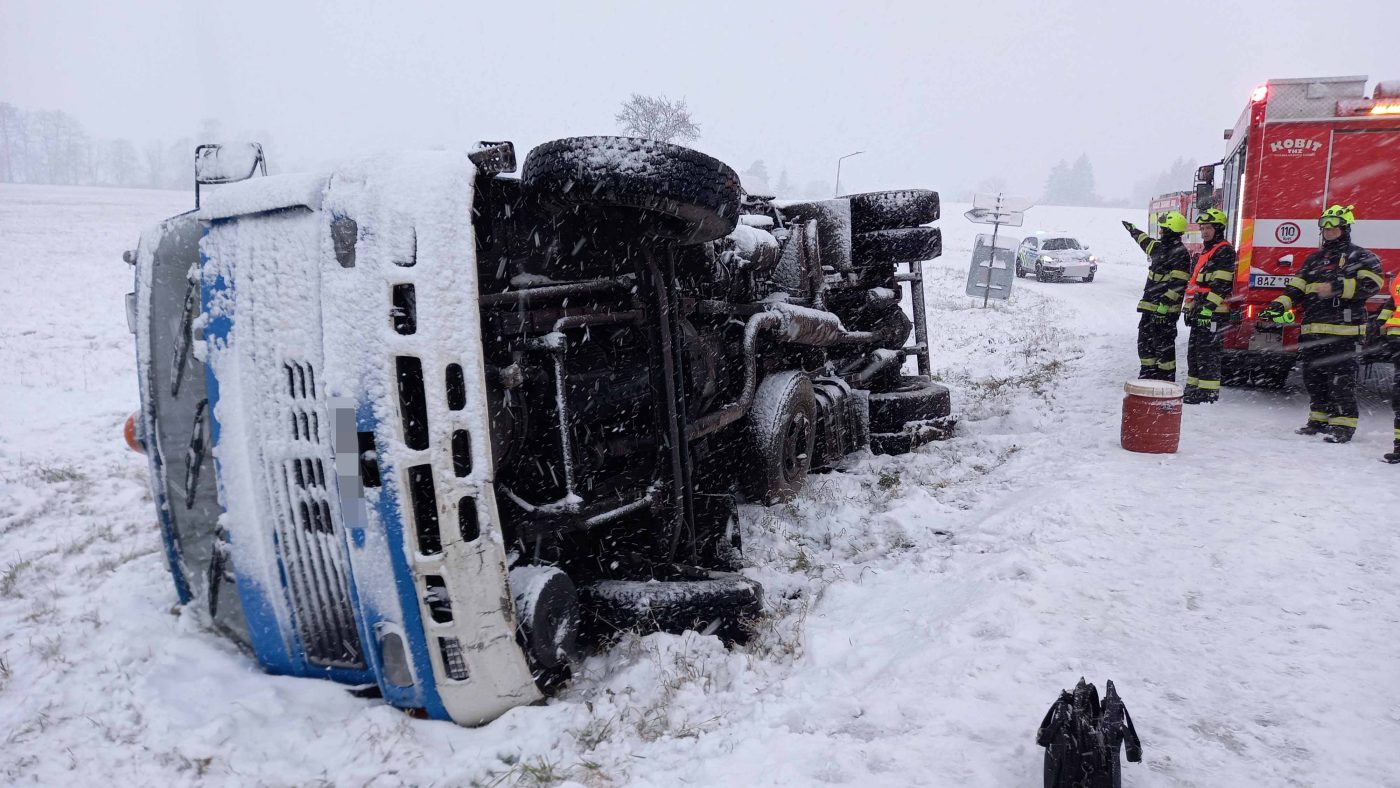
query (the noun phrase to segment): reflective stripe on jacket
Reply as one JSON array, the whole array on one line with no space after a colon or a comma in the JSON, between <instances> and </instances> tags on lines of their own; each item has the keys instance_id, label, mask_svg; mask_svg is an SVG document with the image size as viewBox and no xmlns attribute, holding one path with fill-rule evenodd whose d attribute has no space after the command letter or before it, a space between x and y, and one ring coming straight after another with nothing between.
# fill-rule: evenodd
<instances>
[{"instance_id":1,"label":"reflective stripe on jacket","mask_svg":"<svg viewBox=\"0 0 1400 788\"><path fill-rule=\"evenodd\" d=\"M1334 246L1325 246L1309 255L1298 274L1288 280L1283 293L1273 303L1286 309L1301 307L1303 312L1301 333L1340 336L1359 336L1363 334L1366 318L1365 301L1384 285L1379 258L1369 250L1350 243L1344 243ZM1330 286L1331 295L1320 295L1323 285Z\"/></svg>"},{"instance_id":2,"label":"reflective stripe on jacket","mask_svg":"<svg viewBox=\"0 0 1400 788\"><path fill-rule=\"evenodd\" d=\"M1150 266L1142 297L1137 308L1141 312L1164 314L1177 314L1181 311L1185 289L1191 274L1191 262L1189 253L1177 235L1171 234L1160 240L1153 239L1144 232L1138 232L1135 238L1141 248L1149 255Z\"/></svg>"}]
</instances>

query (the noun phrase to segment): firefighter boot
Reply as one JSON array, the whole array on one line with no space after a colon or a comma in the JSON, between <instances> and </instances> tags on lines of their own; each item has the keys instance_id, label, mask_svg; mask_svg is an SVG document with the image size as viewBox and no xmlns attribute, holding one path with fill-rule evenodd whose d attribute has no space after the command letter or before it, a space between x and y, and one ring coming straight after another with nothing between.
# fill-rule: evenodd
<instances>
[{"instance_id":1,"label":"firefighter boot","mask_svg":"<svg viewBox=\"0 0 1400 788\"><path fill-rule=\"evenodd\" d=\"M1388 463L1393 464L1400 464L1400 440L1397 440L1394 445L1394 450L1391 452L1383 455L1383 460Z\"/></svg>"},{"instance_id":2,"label":"firefighter boot","mask_svg":"<svg viewBox=\"0 0 1400 788\"><path fill-rule=\"evenodd\" d=\"M1183 396L1183 404L1208 404L1218 402L1218 392L1193 386L1188 385Z\"/></svg>"},{"instance_id":3,"label":"firefighter boot","mask_svg":"<svg viewBox=\"0 0 1400 788\"><path fill-rule=\"evenodd\" d=\"M1327 434L1324 436L1324 440L1329 443L1340 444L1351 442L1355 429L1351 427L1339 425L1330 425L1327 429Z\"/></svg>"},{"instance_id":4,"label":"firefighter boot","mask_svg":"<svg viewBox=\"0 0 1400 788\"><path fill-rule=\"evenodd\" d=\"M1295 434L1311 436L1321 434L1327 431L1328 427L1327 423L1313 420L1309 420L1304 426L1295 430Z\"/></svg>"}]
</instances>

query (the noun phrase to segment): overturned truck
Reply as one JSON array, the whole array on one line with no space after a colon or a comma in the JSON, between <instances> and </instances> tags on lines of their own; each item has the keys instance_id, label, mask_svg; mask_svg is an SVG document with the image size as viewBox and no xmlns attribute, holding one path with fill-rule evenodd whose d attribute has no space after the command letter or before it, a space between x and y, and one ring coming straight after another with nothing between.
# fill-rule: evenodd
<instances>
[{"instance_id":1,"label":"overturned truck","mask_svg":"<svg viewBox=\"0 0 1400 788\"><path fill-rule=\"evenodd\" d=\"M197 153L197 208L146 232L134 254L136 286L128 305L138 349L142 406L129 425L132 443L146 452L176 591L221 630L246 644L268 671L344 681L431 717L477 725L564 683L582 644L633 628L694 629L741 640L762 610L761 587L741 573L737 505L790 500L811 472L831 468L854 450L903 453L953 430L948 391L929 379L920 262L940 254L937 194L923 190L875 193L809 203L784 203L744 192L732 168L697 151L644 139L591 137L553 141L531 150L518 179L510 143L482 143L471 154L435 153L373 159L325 174L249 177L261 167L261 150L206 146ZM912 284L913 321L902 307L904 283ZM903 371L912 355L920 375Z\"/></svg>"}]
</instances>

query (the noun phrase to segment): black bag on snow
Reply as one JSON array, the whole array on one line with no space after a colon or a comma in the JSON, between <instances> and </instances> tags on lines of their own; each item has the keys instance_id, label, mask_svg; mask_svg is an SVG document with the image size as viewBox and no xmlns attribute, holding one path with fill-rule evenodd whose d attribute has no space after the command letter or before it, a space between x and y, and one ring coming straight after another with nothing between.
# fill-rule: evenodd
<instances>
[{"instance_id":1,"label":"black bag on snow","mask_svg":"<svg viewBox=\"0 0 1400 788\"><path fill-rule=\"evenodd\" d=\"M1142 747L1127 709L1117 694L1112 681L1107 681L1102 704L1095 686L1081 678L1073 692L1063 691L1042 720L1036 736L1037 744L1046 748L1044 764L1044 788L1121 788L1120 746L1125 746L1128 762L1141 762Z\"/></svg>"}]
</instances>

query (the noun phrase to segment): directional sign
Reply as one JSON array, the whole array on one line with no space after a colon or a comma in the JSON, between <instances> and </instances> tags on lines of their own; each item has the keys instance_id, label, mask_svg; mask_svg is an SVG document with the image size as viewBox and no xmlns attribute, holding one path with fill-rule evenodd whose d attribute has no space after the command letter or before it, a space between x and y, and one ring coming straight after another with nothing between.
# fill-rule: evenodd
<instances>
[{"instance_id":1,"label":"directional sign","mask_svg":"<svg viewBox=\"0 0 1400 788\"><path fill-rule=\"evenodd\" d=\"M1021 211L1001 211L983 208L974 208L964 213L965 217L974 223L995 224L1018 227L1023 225L1024 215Z\"/></svg>"},{"instance_id":2,"label":"directional sign","mask_svg":"<svg viewBox=\"0 0 1400 788\"><path fill-rule=\"evenodd\" d=\"M997 211L1024 212L1033 206L1033 202L1024 198L998 193L980 193L974 195L973 207Z\"/></svg>"},{"instance_id":3,"label":"directional sign","mask_svg":"<svg viewBox=\"0 0 1400 788\"><path fill-rule=\"evenodd\" d=\"M1012 239L996 238L989 234L977 234L965 290L967 295L983 297L985 303L988 298L1003 300L1009 298L1014 280L1014 248Z\"/></svg>"}]
</instances>

